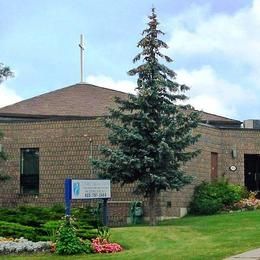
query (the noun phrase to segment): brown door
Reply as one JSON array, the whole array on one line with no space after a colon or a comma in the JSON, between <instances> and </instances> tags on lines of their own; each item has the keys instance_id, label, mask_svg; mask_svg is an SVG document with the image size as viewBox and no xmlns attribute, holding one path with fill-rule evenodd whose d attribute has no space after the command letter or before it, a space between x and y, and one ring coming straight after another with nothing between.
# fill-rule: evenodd
<instances>
[{"instance_id":1,"label":"brown door","mask_svg":"<svg viewBox=\"0 0 260 260\"><path fill-rule=\"evenodd\" d=\"M218 153L216 153L212 152L211 155L211 182L217 181L218 177Z\"/></svg>"}]
</instances>

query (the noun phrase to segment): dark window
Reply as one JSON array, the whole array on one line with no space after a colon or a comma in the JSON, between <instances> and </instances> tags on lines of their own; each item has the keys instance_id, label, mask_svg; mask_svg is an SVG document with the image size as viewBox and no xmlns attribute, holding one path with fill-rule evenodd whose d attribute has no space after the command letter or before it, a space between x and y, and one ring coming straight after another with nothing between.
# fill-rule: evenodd
<instances>
[{"instance_id":1,"label":"dark window","mask_svg":"<svg viewBox=\"0 0 260 260\"><path fill-rule=\"evenodd\" d=\"M28 148L26 149L21 149L21 159L20 166L21 164L20 175L20 181L21 193L24 194L38 194L39 192L39 149L37 148Z\"/></svg>"},{"instance_id":2,"label":"dark window","mask_svg":"<svg viewBox=\"0 0 260 260\"><path fill-rule=\"evenodd\" d=\"M259 192L260 190L260 155L258 154L245 154L244 157L244 181L245 185L249 191L255 191Z\"/></svg>"}]
</instances>

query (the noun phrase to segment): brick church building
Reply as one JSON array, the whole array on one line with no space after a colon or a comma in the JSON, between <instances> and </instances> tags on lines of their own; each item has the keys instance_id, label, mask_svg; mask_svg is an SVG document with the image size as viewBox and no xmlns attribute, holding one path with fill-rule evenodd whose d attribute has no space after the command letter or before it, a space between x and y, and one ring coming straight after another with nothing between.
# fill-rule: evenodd
<instances>
[{"instance_id":1,"label":"brick church building","mask_svg":"<svg viewBox=\"0 0 260 260\"><path fill-rule=\"evenodd\" d=\"M80 179L97 178L96 174L90 163L90 159L99 157L99 145L108 144L107 135L107 130L103 127L101 119L108 114L108 108L115 105L113 101L115 95L126 99L128 94L88 84L80 83L32 98L0 109L0 128L4 135L0 145L0 149L4 149L8 156L8 161L3 164L4 171L12 178L1 184L0 206L14 206L27 204L34 205L47 205L64 202L64 178ZM239 183L246 186L250 190L260 190L260 125L258 120L247 120L242 122L220 116L202 112L200 126L195 130L202 135L196 146L202 151L200 155L185 165L186 173L195 177L193 183L178 192L172 191L162 193L157 203L157 214L161 219L181 216L185 214L195 186L204 180L209 182L216 179L224 177L233 183ZM147 215L148 206L145 199L132 194L133 185L121 187L112 184L112 196L109 202L110 220L114 223L126 223L130 204L134 201L142 201L144 205L144 214Z\"/></svg>"}]
</instances>

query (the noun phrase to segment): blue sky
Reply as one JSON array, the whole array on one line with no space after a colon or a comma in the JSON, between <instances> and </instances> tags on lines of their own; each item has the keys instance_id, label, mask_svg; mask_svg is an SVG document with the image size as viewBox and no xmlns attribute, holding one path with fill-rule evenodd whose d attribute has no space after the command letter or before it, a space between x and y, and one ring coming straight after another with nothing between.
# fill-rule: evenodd
<instances>
[{"instance_id":1,"label":"blue sky","mask_svg":"<svg viewBox=\"0 0 260 260\"><path fill-rule=\"evenodd\" d=\"M80 81L79 50L78 46L80 33L84 34L86 40L85 67L86 82L123 91L133 92L135 85L135 79L128 76L127 71L133 67L132 59L138 51L136 44L141 36L141 31L146 27L147 17L153 4L156 8L161 28L166 34L164 39L170 47L166 52L176 61L169 66L178 73L177 81L191 86L189 102L197 108L210 112L238 119L260 118L260 0L181 0L75 0L22 0L14 0L10 1L0 0L0 62L10 66L15 72L15 78L9 80L0 85L0 106L6 105L76 83Z\"/></svg>"}]
</instances>

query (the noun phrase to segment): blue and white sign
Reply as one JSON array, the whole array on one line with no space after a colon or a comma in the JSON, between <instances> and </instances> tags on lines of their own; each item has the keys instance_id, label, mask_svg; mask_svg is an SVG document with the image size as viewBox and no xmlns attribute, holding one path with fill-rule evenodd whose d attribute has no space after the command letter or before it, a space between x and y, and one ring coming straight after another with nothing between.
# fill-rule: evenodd
<instances>
[{"instance_id":1,"label":"blue and white sign","mask_svg":"<svg viewBox=\"0 0 260 260\"><path fill-rule=\"evenodd\" d=\"M111 198L111 195L110 180L71 180L71 199L98 199Z\"/></svg>"}]
</instances>

